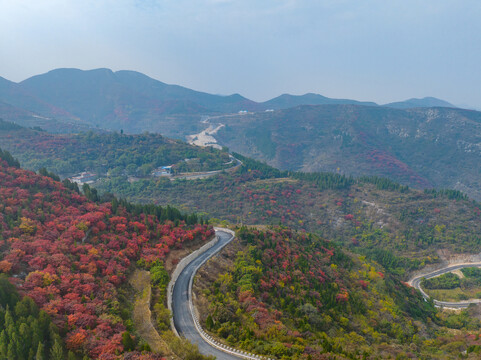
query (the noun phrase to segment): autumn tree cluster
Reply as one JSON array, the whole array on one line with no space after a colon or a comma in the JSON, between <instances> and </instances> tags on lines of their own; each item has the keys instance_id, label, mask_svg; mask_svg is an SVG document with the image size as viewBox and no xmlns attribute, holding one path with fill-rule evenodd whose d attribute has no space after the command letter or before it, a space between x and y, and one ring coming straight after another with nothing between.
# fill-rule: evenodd
<instances>
[{"instance_id":1,"label":"autumn tree cluster","mask_svg":"<svg viewBox=\"0 0 481 360\"><path fill-rule=\"evenodd\" d=\"M477 338L471 337L469 330L477 329L481 322L464 312L446 316L437 312L433 304L425 301L418 292L387 271L380 264L368 260L365 256L355 255L317 236L284 228L273 228L266 230L242 227L237 232L239 240L236 246L228 255L232 260L230 267L213 260L205 274L215 271L220 265L224 268L213 283L205 282L198 295L204 297L203 303L208 305L208 313L204 314L203 321L205 328L228 345L242 348L251 352L279 359L325 359L329 358L348 359L373 358L425 358L448 359L459 354L458 347L450 347L449 343L455 343L462 348L472 347L471 351L479 351ZM469 331L454 333L450 327Z\"/></svg>"},{"instance_id":2,"label":"autumn tree cluster","mask_svg":"<svg viewBox=\"0 0 481 360\"><path fill-rule=\"evenodd\" d=\"M122 299L121 288L125 283L133 264L140 260L146 264L162 261L171 249L181 248L185 242L205 241L213 236L213 228L195 223L196 218L175 217L179 212L172 210L165 212L157 208L159 216L147 212L128 212L122 202L110 203L94 203L82 195L47 176L43 176L10 165L7 160L0 160L0 242L1 250L0 271L8 276L22 296L28 296L41 311L49 316L65 341L65 348L79 358L86 356L97 359L117 359L125 350L122 335L129 327L129 319L121 305ZM159 220L167 212L171 220ZM52 341L44 343L46 353ZM188 225L184 219L190 219Z\"/></svg>"},{"instance_id":3,"label":"autumn tree cluster","mask_svg":"<svg viewBox=\"0 0 481 360\"><path fill-rule=\"evenodd\" d=\"M158 134L151 134L147 133L135 135L112 133L100 133L88 132L76 134L52 134L42 131L24 128L17 125L0 119L0 141L3 147L20 159L23 167L33 170L44 168L66 177L82 171L93 171L98 174L108 174L114 177L139 176L150 176L151 172L161 166L174 165L174 172L185 172L218 170L231 167L230 160L228 153L210 147L205 149L189 145L180 141L166 138Z\"/></svg>"}]
</instances>

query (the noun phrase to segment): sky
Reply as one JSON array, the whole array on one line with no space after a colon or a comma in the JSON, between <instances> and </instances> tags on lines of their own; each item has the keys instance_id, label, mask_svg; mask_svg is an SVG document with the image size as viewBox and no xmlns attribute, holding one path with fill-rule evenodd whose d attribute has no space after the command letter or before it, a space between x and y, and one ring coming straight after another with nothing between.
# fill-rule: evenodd
<instances>
[{"instance_id":1,"label":"sky","mask_svg":"<svg viewBox=\"0 0 481 360\"><path fill-rule=\"evenodd\" d=\"M330 97L372 101L382 104L414 97L434 96L458 105L481 109L481 1L477 0L132 0L0 0L0 76L16 82L61 67L88 69L136 70L161 81L215 94L239 93L253 100L264 101L283 93L300 94L311 92Z\"/></svg>"}]
</instances>

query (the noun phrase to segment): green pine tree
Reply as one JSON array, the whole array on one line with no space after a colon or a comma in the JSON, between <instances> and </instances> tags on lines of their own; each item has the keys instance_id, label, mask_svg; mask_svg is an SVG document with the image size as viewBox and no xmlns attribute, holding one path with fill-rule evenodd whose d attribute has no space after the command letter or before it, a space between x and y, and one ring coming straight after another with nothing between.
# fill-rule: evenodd
<instances>
[{"instance_id":1,"label":"green pine tree","mask_svg":"<svg viewBox=\"0 0 481 360\"><path fill-rule=\"evenodd\" d=\"M0 334L0 358L4 359L7 358L8 348L8 339L5 330L2 330Z\"/></svg>"},{"instance_id":2,"label":"green pine tree","mask_svg":"<svg viewBox=\"0 0 481 360\"><path fill-rule=\"evenodd\" d=\"M20 355L26 358L28 357L28 351L31 347L31 331L29 327L26 323L21 323L19 327L19 335L17 345L17 352L20 357Z\"/></svg>"},{"instance_id":3,"label":"green pine tree","mask_svg":"<svg viewBox=\"0 0 481 360\"><path fill-rule=\"evenodd\" d=\"M56 338L53 347L51 348L50 355L50 360L64 360L64 355L62 346L58 338Z\"/></svg>"},{"instance_id":4,"label":"green pine tree","mask_svg":"<svg viewBox=\"0 0 481 360\"><path fill-rule=\"evenodd\" d=\"M8 337L10 338L15 331L16 330L15 326L15 322L11 313L10 310L9 306L7 305L5 316L5 322L4 322Z\"/></svg>"},{"instance_id":5,"label":"green pine tree","mask_svg":"<svg viewBox=\"0 0 481 360\"><path fill-rule=\"evenodd\" d=\"M133 339L128 331L125 331L122 335L122 343L124 347L125 351L131 351L135 349L135 343Z\"/></svg>"},{"instance_id":6,"label":"green pine tree","mask_svg":"<svg viewBox=\"0 0 481 360\"><path fill-rule=\"evenodd\" d=\"M32 334L31 346L33 349L37 349L39 344L42 340L43 339L43 335L40 328L38 319L34 319L30 322L30 326Z\"/></svg>"},{"instance_id":7,"label":"green pine tree","mask_svg":"<svg viewBox=\"0 0 481 360\"><path fill-rule=\"evenodd\" d=\"M37 351L35 356L35 360L44 360L44 346L40 341L38 344Z\"/></svg>"},{"instance_id":8,"label":"green pine tree","mask_svg":"<svg viewBox=\"0 0 481 360\"><path fill-rule=\"evenodd\" d=\"M214 323L212 318L209 314L206 320L206 327L208 330L212 330L214 326Z\"/></svg>"},{"instance_id":9,"label":"green pine tree","mask_svg":"<svg viewBox=\"0 0 481 360\"><path fill-rule=\"evenodd\" d=\"M16 347L13 341L11 341L8 345L7 358L10 359L16 359L17 357L16 351Z\"/></svg>"}]
</instances>

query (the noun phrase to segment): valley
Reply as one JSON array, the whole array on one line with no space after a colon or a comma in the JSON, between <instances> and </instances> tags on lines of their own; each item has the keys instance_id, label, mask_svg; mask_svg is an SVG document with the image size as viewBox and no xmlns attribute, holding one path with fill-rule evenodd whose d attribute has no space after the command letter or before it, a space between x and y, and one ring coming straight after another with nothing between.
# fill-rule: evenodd
<instances>
[{"instance_id":1,"label":"valley","mask_svg":"<svg viewBox=\"0 0 481 360\"><path fill-rule=\"evenodd\" d=\"M212 222L224 224L236 230L238 238L202 267L194 283L195 299L201 325L214 340L228 347L273 358L306 358L317 353L347 358L359 356L395 356L413 350L420 355L435 351L439 358L449 358L454 350L442 347L440 334L445 337L453 327L462 330L449 341L461 341L466 348L475 345L468 335L479 323L476 317L466 320L468 309L453 315L436 310L433 302L425 302L420 293L402 283L413 272L441 262L439 248L454 253L481 253L479 206L457 191L420 191L377 177L353 178L336 174L281 171L236 153L232 159L215 149L198 149L154 135L135 136L118 134L80 135L72 138L87 149L89 135L96 144L100 136L108 151L86 159L100 164L107 155L131 148L147 162L149 140L162 146L164 158L183 151L204 152L229 168L206 179L193 180L145 179L130 183L122 172L97 184L98 189L84 188L85 195L99 205L117 215L104 221L110 227L97 231L98 226L88 223L81 236L89 246L105 239L105 246L112 243L108 236L127 236L122 231L131 231L132 238L138 238L144 226L152 227L146 213L157 214L166 226L171 226L173 236L160 234L160 240L179 249L181 239L200 239L195 236L184 238L180 229L205 221L193 215L185 216L167 204L179 204L184 211L195 211ZM124 280L131 271L149 271L152 290L151 314L152 324L166 346L154 349L142 341L142 331L130 324L127 312L123 321L135 342L126 341L113 347L126 353L149 349L183 358L198 350L169 331L170 323L166 302L166 292L170 276L158 256L146 247L145 256L125 270ZM45 153L61 155L66 145L57 137L5 124L3 138L17 146L17 151L27 147L20 140L47 144ZM70 351L73 355L109 351L105 348L82 347ZM17 226L35 225L40 229L43 220L35 220L33 213L24 213L29 220L21 220ZM140 217L135 226L121 221L129 212ZM236 263L241 272L234 276L239 283L222 282L229 280ZM3 237L18 220L8 220L2 228ZM268 290L283 294L289 302L278 302ZM124 200L119 201L109 193L114 194L145 205L132 205ZM19 152L28 161L41 158L31 153ZM4 157L11 166L18 166L12 156L5 152ZM41 183L42 176L26 171L27 177L37 177L34 183ZM166 246L152 241L156 251L167 251ZM316 331L325 331L324 325L333 328L319 339ZM275 247L279 263L263 263L274 260L271 247ZM419 337L426 340L417 341L416 348L405 346ZM387 320L398 324L389 329L383 327ZM366 318L360 317L359 309L369 309ZM203 225L205 242L211 230ZM365 296L378 299L372 304L364 301ZM213 289L221 285L223 298ZM79 152L77 161L83 161L84 152ZM303 304L299 303L298 294L304 294ZM56 177L45 169L42 175ZM307 273L307 267L321 273ZM151 202L166 204L156 208ZM4 260L11 262L13 257L9 254ZM117 140L123 145L117 151ZM356 350L355 344L365 344ZM312 283L313 289L305 288Z\"/></svg>"},{"instance_id":2,"label":"valley","mask_svg":"<svg viewBox=\"0 0 481 360\"><path fill-rule=\"evenodd\" d=\"M304 106L272 112L263 112L219 118L218 122L225 125L215 136L218 143L235 152L264 161L277 168L284 170L311 172L325 171L355 176L374 175L390 178L394 181L417 188L448 188L462 191L477 200L481 199L479 180L481 176L479 164L480 159L481 117L479 112L448 108L410 109L405 110L351 105L324 105L320 106Z\"/></svg>"},{"instance_id":3,"label":"valley","mask_svg":"<svg viewBox=\"0 0 481 360\"><path fill-rule=\"evenodd\" d=\"M481 360L481 66L481 1L306 1L284 0L256 1L211 0L203 1L78 1L40 0L0 2L0 163L0 360Z\"/></svg>"},{"instance_id":4,"label":"valley","mask_svg":"<svg viewBox=\"0 0 481 360\"><path fill-rule=\"evenodd\" d=\"M457 108L448 102L431 97L395 102L383 105L346 99L334 99L316 94L295 95L285 94L264 102L256 102L237 94L226 96L214 95L164 83L134 71L58 69L15 83L2 78L0 82L0 99L6 106L0 108L0 118L28 127L37 127L54 133L123 131L127 134L137 134L148 131L203 146L210 145L220 148L224 146L238 153L260 160L280 169L310 172L328 171L350 176L376 175L417 188L446 188L460 190L477 200L481 199L479 179L480 135L480 112Z\"/></svg>"},{"instance_id":5,"label":"valley","mask_svg":"<svg viewBox=\"0 0 481 360\"><path fill-rule=\"evenodd\" d=\"M0 226L0 269L22 296L47 314L58 330L48 333L46 351L32 338L32 347L73 360L101 358L133 360L233 358L263 356L271 359L452 358L475 358L481 350L477 274L466 273L468 264L445 265L465 259L472 267L481 252L481 207L479 202L481 115L433 98L415 99L383 106L370 102L327 98L317 94L283 95L260 104L238 95L217 96L159 82L138 73L125 71L61 69L17 83L0 80L0 115L1 179ZM221 241L201 256L196 251L213 240L215 225L236 233L234 237L221 235ZM9 352L16 336L0 334L0 355ZM445 290L444 275L456 286ZM19 347L14 358L24 355ZM457 268L461 275L449 273Z\"/></svg>"}]
</instances>

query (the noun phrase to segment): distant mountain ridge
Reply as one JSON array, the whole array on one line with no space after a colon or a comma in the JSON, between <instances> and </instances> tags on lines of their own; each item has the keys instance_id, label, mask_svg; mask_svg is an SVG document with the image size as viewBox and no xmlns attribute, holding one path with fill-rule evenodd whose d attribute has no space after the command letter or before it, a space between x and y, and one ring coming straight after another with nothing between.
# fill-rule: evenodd
<instances>
[{"instance_id":1,"label":"distant mountain ridge","mask_svg":"<svg viewBox=\"0 0 481 360\"><path fill-rule=\"evenodd\" d=\"M334 99L311 93L300 95L285 94L264 102L256 102L237 94L225 96L209 94L177 85L170 85L149 77L139 72L123 70L114 72L105 68L85 70L62 68L29 78L19 83L15 83L0 77L0 102L4 104L0 109L0 117L10 121L15 121L27 126L35 122L35 117L51 119L52 123L43 120L42 124L49 132L70 127L75 131L83 127L100 128L133 132L153 131L180 138L197 130L198 115L217 115L242 111L252 112L285 109L302 105L349 104L378 107L378 104L347 99ZM384 106L404 108L408 107L453 106L445 101L433 98L413 99L402 102L388 104ZM58 126L58 121L69 124L69 126Z\"/></svg>"},{"instance_id":2,"label":"distant mountain ridge","mask_svg":"<svg viewBox=\"0 0 481 360\"><path fill-rule=\"evenodd\" d=\"M432 107L444 107L455 108L457 107L448 102L443 100L432 97L426 97L421 99L416 98L412 98L401 102L394 102L383 105L383 106L387 107L403 109L413 108Z\"/></svg>"},{"instance_id":3,"label":"distant mountain ridge","mask_svg":"<svg viewBox=\"0 0 481 360\"><path fill-rule=\"evenodd\" d=\"M334 99L330 98L317 94L312 93L308 93L303 95L296 95L284 94L263 103L267 108L271 108L276 110L289 108L302 105L315 105L338 104L353 104L371 106L379 106L373 102L362 102L354 100L346 99Z\"/></svg>"},{"instance_id":4,"label":"distant mountain ridge","mask_svg":"<svg viewBox=\"0 0 481 360\"><path fill-rule=\"evenodd\" d=\"M463 191L474 199L481 200L481 176L479 161L481 154L481 112L446 107L430 108L398 109L385 107L371 107L347 104L343 105L327 105L301 106L278 111L219 117L214 120L225 125L214 135L219 144L243 155L265 161L270 165L285 170L298 170L308 172L328 171L358 176L373 175L390 178L397 182L419 188L452 188Z\"/></svg>"}]
</instances>

